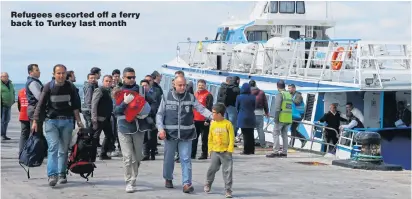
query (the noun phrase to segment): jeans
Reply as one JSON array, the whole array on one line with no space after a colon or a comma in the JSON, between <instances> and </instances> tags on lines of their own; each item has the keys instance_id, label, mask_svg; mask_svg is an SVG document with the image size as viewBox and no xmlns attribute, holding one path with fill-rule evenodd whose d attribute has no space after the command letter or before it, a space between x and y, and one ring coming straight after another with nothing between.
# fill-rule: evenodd
<instances>
[{"instance_id":1,"label":"jeans","mask_svg":"<svg viewBox=\"0 0 412 199\"><path fill-rule=\"evenodd\" d=\"M175 164L174 160L174 156L176 151L176 148L178 148L180 157L180 161L182 170L182 184L185 185L187 184L190 185L192 184L192 169L191 156L192 140L165 140L164 152L163 173L163 178L166 180L173 180L173 173Z\"/></svg>"},{"instance_id":2,"label":"jeans","mask_svg":"<svg viewBox=\"0 0 412 199\"><path fill-rule=\"evenodd\" d=\"M3 106L1 108L1 136L6 136L7 132L8 122L9 124L11 113L11 107L7 107Z\"/></svg>"},{"instance_id":3,"label":"jeans","mask_svg":"<svg viewBox=\"0 0 412 199\"><path fill-rule=\"evenodd\" d=\"M228 106L225 113L225 118L229 120L232 124L234 128L234 130L235 138L237 135L238 130L237 125L237 113L238 115L236 108L237 107L232 106Z\"/></svg>"},{"instance_id":4,"label":"jeans","mask_svg":"<svg viewBox=\"0 0 412 199\"><path fill-rule=\"evenodd\" d=\"M111 151L115 151L116 149L116 143L117 141L117 146L118 150L121 150L118 134L117 123L117 116L116 118L114 114L112 114L111 121L112 125L112 129L114 130L112 130L114 137L114 141L112 142Z\"/></svg>"},{"instance_id":5,"label":"jeans","mask_svg":"<svg viewBox=\"0 0 412 199\"><path fill-rule=\"evenodd\" d=\"M265 147L266 146L265 135L263 128L264 126L264 116L262 115L257 115L255 116L256 120L256 128L258 133L259 141L261 147Z\"/></svg>"},{"instance_id":6,"label":"jeans","mask_svg":"<svg viewBox=\"0 0 412 199\"><path fill-rule=\"evenodd\" d=\"M59 175L59 174L64 175L66 174L68 155L68 149L71 142L73 127L73 119L46 119L45 124L46 139L48 146L47 169L47 174L49 177Z\"/></svg>"}]
</instances>

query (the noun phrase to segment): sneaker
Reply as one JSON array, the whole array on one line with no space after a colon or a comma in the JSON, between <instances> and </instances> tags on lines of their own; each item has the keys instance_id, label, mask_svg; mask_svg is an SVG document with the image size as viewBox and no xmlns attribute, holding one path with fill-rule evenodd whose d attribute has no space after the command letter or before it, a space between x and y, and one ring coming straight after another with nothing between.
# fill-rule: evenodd
<instances>
[{"instance_id":1,"label":"sneaker","mask_svg":"<svg viewBox=\"0 0 412 199\"><path fill-rule=\"evenodd\" d=\"M211 190L211 186L208 184L207 183L204 187L204 192L209 193Z\"/></svg>"},{"instance_id":2,"label":"sneaker","mask_svg":"<svg viewBox=\"0 0 412 199\"><path fill-rule=\"evenodd\" d=\"M151 155L150 158L150 160L155 160L155 155Z\"/></svg>"},{"instance_id":3,"label":"sneaker","mask_svg":"<svg viewBox=\"0 0 412 199\"><path fill-rule=\"evenodd\" d=\"M165 183L165 187L168 188L174 188L172 180L166 180Z\"/></svg>"},{"instance_id":4,"label":"sneaker","mask_svg":"<svg viewBox=\"0 0 412 199\"><path fill-rule=\"evenodd\" d=\"M280 157L280 153L270 153L272 154L267 154L266 156L267 158L271 158Z\"/></svg>"},{"instance_id":5,"label":"sneaker","mask_svg":"<svg viewBox=\"0 0 412 199\"><path fill-rule=\"evenodd\" d=\"M64 175L60 175L58 181L59 184L66 184L67 182L67 177Z\"/></svg>"},{"instance_id":6,"label":"sneaker","mask_svg":"<svg viewBox=\"0 0 412 199\"><path fill-rule=\"evenodd\" d=\"M183 192L186 193L192 193L194 190L193 186L190 184L185 184L183 187Z\"/></svg>"},{"instance_id":7,"label":"sneaker","mask_svg":"<svg viewBox=\"0 0 412 199\"><path fill-rule=\"evenodd\" d=\"M226 191L225 196L227 198L232 198L232 191Z\"/></svg>"},{"instance_id":8,"label":"sneaker","mask_svg":"<svg viewBox=\"0 0 412 199\"><path fill-rule=\"evenodd\" d=\"M131 184L127 184L129 185L126 185L126 190L125 188L126 192L127 193L132 193L136 190L134 188Z\"/></svg>"},{"instance_id":9,"label":"sneaker","mask_svg":"<svg viewBox=\"0 0 412 199\"><path fill-rule=\"evenodd\" d=\"M203 154L198 158L198 160L202 160L207 159L207 155Z\"/></svg>"},{"instance_id":10,"label":"sneaker","mask_svg":"<svg viewBox=\"0 0 412 199\"><path fill-rule=\"evenodd\" d=\"M49 186L53 187L57 184L58 178L57 176L50 176L48 180L49 184Z\"/></svg>"},{"instance_id":11,"label":"sneaker","mask_svg":"<svg viewBox=\"0 0 412 199\"><path fill-rule=\"evenodd\" d=\"M144 156L144 159L143 157L142 161L146 161L150 159L149 156Z\"/></svg>"}]
</instances>

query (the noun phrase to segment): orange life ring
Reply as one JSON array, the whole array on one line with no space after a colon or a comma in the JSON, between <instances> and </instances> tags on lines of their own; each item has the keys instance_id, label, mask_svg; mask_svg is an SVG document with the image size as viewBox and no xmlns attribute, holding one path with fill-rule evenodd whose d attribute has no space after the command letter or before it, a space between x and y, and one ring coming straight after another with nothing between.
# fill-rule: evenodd
<instances>
[{"instance_id":1,"label":"orange life ring","mask_svg":"<svg viewBox=\"0 0 412 199\"><path fill-rule=\"evenodd\" d=\"M342 56L344 52L344 48L343 47L339 47L339 49L338 47L334 53L333 52L332 61L332 69L335 70L340 70L342 66L342 61L337 61L342 59Z\"/></svg>"}]
</instances>

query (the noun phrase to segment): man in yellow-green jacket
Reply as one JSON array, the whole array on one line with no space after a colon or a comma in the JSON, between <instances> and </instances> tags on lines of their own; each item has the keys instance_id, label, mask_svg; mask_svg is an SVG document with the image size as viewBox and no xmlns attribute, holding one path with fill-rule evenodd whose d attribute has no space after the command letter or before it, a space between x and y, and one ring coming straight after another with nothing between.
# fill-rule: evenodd
<instances>
[{"instance_id":1,"label":"man in yellow-green jacket","mask_svg":"<svg viewBox=\"0 0 412 199\"><path fill-rule=\"evenodd\" d=\"M275 102L275 107L274 120L273 143L274 141L273 149L273 153L267 155L265 156L269 158L280 157L287 157L288 143L288 132L289 128L292 123L292 98L289 92L288 93L285 89L286 86L284 80L277 81L277 88L279 93L276 95ZM283 136L282 137L283 143L283 148L281 152L279 151L280 147L279 139L279 135Z\"/></svg>"},{"instance_id":2,"label":"man in yellow-green jacket","mask_svg":"<svg viewBox=\"0 0 412 199\"><path fill-rule=\"evenodd\" d=\"M11 112L11 107L15 102L15 92L14 87L12 83L9 79L8 73L2 71L1 76L1 136L3 140L10 140L10 138L6 136L8 124L10 120Z\"/></svg>"}]
</instances>

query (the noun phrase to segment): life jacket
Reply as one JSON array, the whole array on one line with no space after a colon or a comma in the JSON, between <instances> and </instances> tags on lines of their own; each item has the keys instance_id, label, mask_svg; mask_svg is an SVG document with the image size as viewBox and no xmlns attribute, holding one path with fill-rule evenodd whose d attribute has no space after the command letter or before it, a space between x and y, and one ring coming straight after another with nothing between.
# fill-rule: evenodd
<instances>
[{"instance_id":1,"label":"life jacket","mask_svg":"<svg viewBox=\"0 0 412 199\"><path fill-rule=\"evenodd\" d=\"M293 101L292 103L292 98L289 92L285 91L281 91L282 96L283 98L281 106L281 111L279 115L279 122L287 124L291 124L292 122L292 107Z\"/></svg>"},{"instance_id":2,"label":"life jacket","mask_svg":"<svg viewBox=\"0 0 412 199\"><path fill-rule=\"evenodd\" d=\"M201 91L197 91L195 94L195 96L199 103L206 107L207 97L210 93L208 92L210 91L204 90ZM193 110L194 114L194 121L205 121L205 117L195 110Z\"/></svg>"},{"instance_id":3,"label":"life jacket","mask_svg":"<svg viewBox=\"0 0 412 199\"><path fill-rule=\"evenodd\" d=\"M134 95L134 99L128 104L126 109L125 112L124 111L126 121L130 122L134 121L136 117L142 110L145 104L145 98L138 93L138 92L130 90L121 90L121 91L117 93L115 97L116 101L116 105L120 105L123 102L124 98L124 94L126 93L127 95L130 94Z\"/></svg>"},{"instance_id":4,"label":"life jacket","mask_svg":"<svg viewBox=\"0 0 412 199\"><path fill-rule=\"evenodd\" d=\"M20 106L20 110L19 119L21 121L29 121L27 110L28 106L28 100L26 96L26 90L27 89L23 88L19 91L18 96L18 98Z\"/></svg>"}]
</instances>

